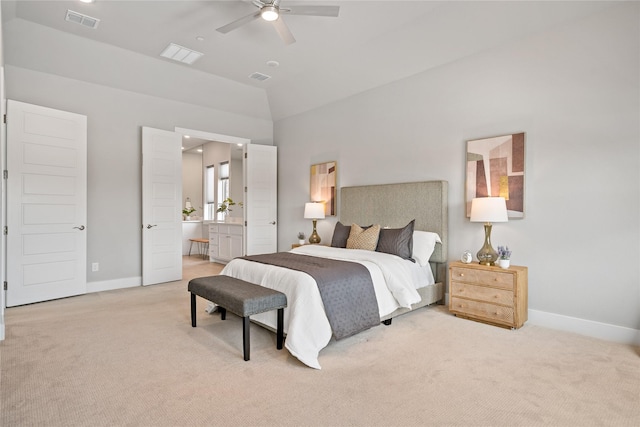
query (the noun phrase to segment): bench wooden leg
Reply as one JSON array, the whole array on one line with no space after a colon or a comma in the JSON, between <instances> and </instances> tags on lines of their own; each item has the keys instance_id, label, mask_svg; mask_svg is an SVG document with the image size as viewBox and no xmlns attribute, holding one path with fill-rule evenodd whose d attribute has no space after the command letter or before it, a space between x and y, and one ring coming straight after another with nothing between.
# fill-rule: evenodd
<instances>
[{"instance_id":1,"label":"bench wooden leg","mask_svg":"<svg viewBox=\"0 0 640 427\"><path fill-rule=\"evenodd\" d=\"M243 344L244 360L249 362L250 358L250 321L249 316L245 316L247 317L243 317Z\"/></svg>"},{"instance_id":2,"label":"bench wooden leg","mask_svg":"<svg viewBox=\"0 0 640 427\"><path fill-rule=\"evenodd\" d=\"M226 318L226 309L220 306L218 306L218 310L220 313L221 320L225 320Z\"/></svg>"},{"instance_id":3,"label":"bench wooden leg","mask_svg":"<svg viewBox=\"0 0 640 427\"><path fill-rule=\"evenodd\" d=\"M280 307L277 311L277 349L280 350L283 348L283 325L284 309Z\"/></svg>"},{"instance_id":4,"label":"bench wooden leg","mask_svg":"<svg viewBox=\"0 0 640 427\"><path fill-rule=\"evenodd\" d=\"M191 319L192 327L196 327L196 295L193 293L191 293Z\"/></svg>"}]
</instances>

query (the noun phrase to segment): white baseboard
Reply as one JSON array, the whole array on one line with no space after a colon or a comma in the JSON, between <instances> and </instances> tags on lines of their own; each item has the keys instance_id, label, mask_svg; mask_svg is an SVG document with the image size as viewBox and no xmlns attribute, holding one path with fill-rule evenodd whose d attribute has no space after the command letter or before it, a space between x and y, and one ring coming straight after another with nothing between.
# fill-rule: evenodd
<instances>
[{"instance_id":1,"label":"white baseboard","mask_svg":"<svg viewBox=\"0 0 640 427\"><path fill-rule=\"evenodd\" d=\"M528 309L528 323L552 329L575 333L617 343L640 346L640 330L626 327L609 324L552 313L536 310ZM445 293L445 303L448 308L449 293Z\"/></svg>"},{"instance_id":2,"label":"white baseboard","mask_svg":"<svg viewBox=\"0 0 640 427\"><path fill-rule=\"evenodd\" d=\"M87 293L90 293L104 291L127 288L141 286L142 284L142 277L132 277L128 278L118 279L113 280L93 282L87 282Z\"/></svg>"},{"instance_id":3,"label":"white baseboard","mask_svg":"<svg viewBox=\"0 0 640 427\"><path fill-rule=\"evenodd\" d=\"M609 324L583 319L552 313L528 309L528 321L533 324L554 329L577 333L583 335L614 342L636 346L640 346L640 330L626 327Z\"/></svg>"},{"instance_id":4,"label":"white baseboard","mask_svg":"<svg viewBox=\"0 0 640 427\"><path fill-rule=\"evenodd\" d=\"M133 277L129 278L119 279L114 280L95 282L87 282L87 293L97 292L111 290L126 288L141 286L142 284L142 277ZM5 331L4 316L0 316L0 341L5 340Z\"/></svg>"}]
</instances>

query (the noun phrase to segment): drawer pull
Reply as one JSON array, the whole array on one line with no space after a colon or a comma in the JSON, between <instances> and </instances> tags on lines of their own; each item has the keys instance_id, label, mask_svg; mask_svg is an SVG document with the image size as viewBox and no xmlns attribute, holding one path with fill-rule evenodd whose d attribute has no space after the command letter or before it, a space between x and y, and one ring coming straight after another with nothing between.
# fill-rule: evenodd
<instances>
[{"instance_id":1,"label":"drawer pull","mask_svg":"<svg viewBox=\"0 0 640 427\"><path fill-rule=\"evenodd\" d=\"M464 277L464 273L460 273L460 275L459 273L460 277Z\"/></svg>"}]
</instances>

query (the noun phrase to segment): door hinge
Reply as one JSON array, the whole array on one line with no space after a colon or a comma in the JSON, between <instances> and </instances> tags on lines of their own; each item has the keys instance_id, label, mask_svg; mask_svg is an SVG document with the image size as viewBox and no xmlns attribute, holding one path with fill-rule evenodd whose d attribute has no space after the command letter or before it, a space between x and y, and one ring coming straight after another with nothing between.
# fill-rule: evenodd
<instances>
[{"instance_id":1,"label":"door hinge","mask_svg":"<svg viewBox=\"0 0 640 427\"><path fill-rule=\"evenodd\" d=\"M245 219L244 224L245 228L247 226L247 222Z\"/></svg>"},{"instance_id":2,"label":"door hinge","mask_svg":"<svg viewBox=\"0 0 640 427\"><path fill-rule=\"evenodd\" d=\"M4 281L4 285L3 285L5 292L8 288L8 282L6 281Z\"/></svg>"},{"instance_id":3,"label":"door hinge","mask_svg":"<svg viewBox=\"0 0 640 427\"><path fill-rule=\"evenodd\" d=\"M3 233L4 235L8 235L8 226L4 226L3 229Z\"/></svg>"},{"instance_id":4,"label":"door hinge","mask_svg":"<svg viewBox=\"0 0 640 427\"><path fill-rule=\"evenodd\" d=\"M244 191L246 194L247 190L247 186L244 187Z\"/></svg>"},{"instance_id":5,"label":"door hinge","mask_svg":"<svg viewBox=\"0 0 640 427\"><path fill-rule=\"evenodd\" d=\"M3 117L3 123L6 124L7 122L7 114L4 114Z\"/></svg>"},{"instance_id":6,"label":"door hinge","mask_svg":"<svg viewBox=\"0 0 640 427\"><path fill-rule=\"evenodd\" d=\"M4 179L8 179L8 170L4 170L3 173L3 177Z\"/></svg>"},{"instance_id":7,"label":"door hinge","mask_svg":"<svg viewBox=\"0 0 640 427\"><path fill-rule=\"evenodd\" d=\"M244 153L244 158L247 159L247 154L249 153Z\"/></svg>"}]
</instances>

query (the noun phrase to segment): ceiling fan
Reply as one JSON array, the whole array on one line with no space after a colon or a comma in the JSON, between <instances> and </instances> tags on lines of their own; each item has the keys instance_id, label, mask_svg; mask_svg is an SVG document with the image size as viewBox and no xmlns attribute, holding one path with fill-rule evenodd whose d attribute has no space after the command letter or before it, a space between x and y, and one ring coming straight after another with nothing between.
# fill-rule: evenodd
<instances>
[{"instance_id":1,"label":"ceiling fan","mask_svg":"<svg viewBox=\"0 0 640 427\"><path fill-rule=\"evenodd\" d=\"M296 41L290 30L283 20L281 14L297 15L316 16L337 17L339 13L339 6L293 6L286 8L280 7L280 0L262 1L258 0L254 0L252 4L260 9L258 11L238 19L217 29L218 32L225 34L260 17L266 21L273 22L274 26L280 37L287 45Z\"/></svg>"}]
</instances>

